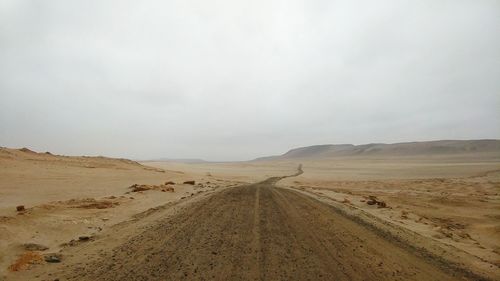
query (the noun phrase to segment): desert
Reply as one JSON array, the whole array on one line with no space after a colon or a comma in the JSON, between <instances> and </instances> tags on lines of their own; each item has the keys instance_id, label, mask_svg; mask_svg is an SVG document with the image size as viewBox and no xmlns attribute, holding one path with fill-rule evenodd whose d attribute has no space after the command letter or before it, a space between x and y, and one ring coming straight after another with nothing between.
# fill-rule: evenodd
<instances>
[{"instance_id":1,"label":"desert","mask_svg":"<svg viewBox=\"0 0 500 281\"><path fill-rule=\"evenodd\" d=\"M492 0L459 1L341 0L250 0L42 1L0 0L0 281L401 281L500 281L500 2Z\"/></svg>"},{"instance_id":2,"label":"desert","mask_svg":"<svg viewBox=\"0 0 500 281\"><path fill-rule=\"evenodd\" d=\"M499 273L499 237L500 141L496 140L409 143L393 152L396 143L376 152L343 151L339 156L334 146L318 152L316 147L302 148L299 154L294 149L280 156L261 158L246 162L186 163L167 161L136 161L99 157L67 157L21 149L1 148L1 252L1 272L5 280L158 280L169 279L194 280L208 275L208 279L266 280L304 278L361 280L369 276L378 280L496 280ZM361 264L365 270L353 270ZM430 146L419 151L421 145ZM392 255L385 253L390 247ZM404 267L412 263L411 270ZM23 210L15 210L22 204Z\"/></svg>"}]
</instances>

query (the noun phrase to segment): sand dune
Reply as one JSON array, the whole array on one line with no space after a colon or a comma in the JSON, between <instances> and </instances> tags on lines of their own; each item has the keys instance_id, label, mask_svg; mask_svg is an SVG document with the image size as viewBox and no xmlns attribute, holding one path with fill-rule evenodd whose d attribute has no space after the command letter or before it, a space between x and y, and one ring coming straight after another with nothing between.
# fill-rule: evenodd
<instances>
[{"instance_id":1,"label":"sand dune","mask_svg":"<svg viewBox=\"0 0 500 281\"><path fill-rule=\"evenodd\" d=\"M136 183L157 183L164 179L179 175L174 172L146 166L130 160L101 157L74 157L54 155L49 153L37 153L26 148L16 149L0 148L0 191L0 215L5 213L6 209L10 210L17 205L25 205L29 206L56 200L67 200L76 197L99 197L113 195L123 187Z\"/></svg>"}]
</instances>

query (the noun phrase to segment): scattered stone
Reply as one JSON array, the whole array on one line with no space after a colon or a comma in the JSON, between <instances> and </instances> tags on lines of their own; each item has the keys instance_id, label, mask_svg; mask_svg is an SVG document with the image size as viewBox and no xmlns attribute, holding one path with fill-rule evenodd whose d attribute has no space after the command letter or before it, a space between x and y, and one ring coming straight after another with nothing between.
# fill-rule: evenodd
<instances>
[{"instance_id":1,"label":"scattered stone","mask_svg":"<svg viewBox=\"0 0 500 281\"><path fill-rule=\"evenodd\" d=\"M79 239L79 241L89 241L91 237L89 236L80 236Z\"/></svg>"},{"instance_id":2,"label":"scattered stone","mask_svg":"<svg viewBox=\"0 0 500 281\"><path fill-rule=\"evenodd\" d=\"M408 212L404 210L402 210L401 213L401 218L404 219L408 219Z\"/></svg>"},{"instance_id":3,"label":"scattered stone","mask_svg":"<svg viewBox=\"0 0 500 281\"><path fill-rule=\"evenodd\" d=\"M17 212L21 212L25 211L25 206L24 205L20 205L16 207Z\"/></svg>"},{"instance_id":4,"label":"scattered stone","mask_svg":"<svg viewBox=\"0 0 500 281\"><path fill-rule=\"evenodd\" d=\"M164 185L175 185L175 182L171 181L167 181L167 183L166 181Z\"/></svg>"},{"instance_id":5,"label":"scattered stone","mask_svg":"<svg viewBox=\"0 0 500 281\"><path fill-rule=\"evenodd\" d=\"M30 251L44 251L50 248L47 248L49 247L40 244L32 243L27 243L23 244L24 249Z\"/></svg>"},{"instance_id":6,"label":"scattered stone","mask_svg":"<svg viewBox=\"0 0 500 281\"><path fill-rule=\"evenodd\" d=\"M57 253L52 253L44 256L44 260L49 263L57 263L61 262L62 258L62 255Z\"/></svg>"},{"instance_id":7,"label":"scattered stone","mask_svg":"<svg viewBox=\"0 0 500 281\"><path fill-rule=\"evenodd\" d=\"M70 247L78 245L79 242L77 240L73 239L72 239L68 242L60 244L61 247Z\"/></svg>"},{"instance_id":8,"label":"scattered stone","mask_svg":"<svg viewBox=\"0 0 500 281\"><path fill-rule=\"evenodd\" d=\"M82 243L94 240L92 236L81 236L77 239L79 240L71 239L69 242L61 244L60 246L63 247L71 246L75 246L81 243ZM102 230L101 228L99 231Z\"/></svg>"},{"instance_id":9,"label":"scattered stone","mask_svg":"<svg viewBox=\"0 0 500 281\"><path fill-rule=\"evenodd\" d=\"M166 182L165 184L161 185L143 185L135 184L129 187L131 190L132 188L132 192L139 192L151 190L159 190L163 192L174 192L174 191L173 187L168 186L176 183L170 182Z\"/></svg>"},{"instance_id":10,"label":"scattered stone","mask_svg":"<svg viewBox=\"0 0 500 281\"><path fill-rule=\"evenodd\" d=\"M387 204L383 201L381 201L376 198L376 196L369 196L369 200L365 202L369 205L375 205L375 203L378 207L379 208L386 208L387 206Z\"/></svg>"},{"instance_id":11,"label":"scattered stone","mask_svg":"<svg viewBox=\"0 0 500 281\"><path fill-rule=\"evenodd\" d=\"M172 187L165 187L167 188L163 188L162 191L163 192L175 192L174 188Z\"/></svg>"},{"instance_id":12,"label":"scattered stone","mask_svg":"<svg viewBox=\"0 0 500 281\"><path fill-rule=\"evenodd\" d=\"M132 189L132 192L136 192L150 190L151 188L151 187L147 185L143 185L135 184L131 186L128 188Z\"/></svg>"},{"instance_id":13,"label":"scattered stone","mask_svg":"<svg viewBox=\"0 0 500 281\"><path fill-rule=\"evenodd\" d=\"M92 198L86 198L88 199L83 199L78 201L74 204L73 204L72 208L93 209L103 209L112 208L119 204L118 202L114 202L107 200L96 200Z\"/></svg>"},{"instance_id":14,"label":"scattered stone","mask_svg":"<svg viewBox=\"0 0 500 281\"><path fill-rule=\"evenodd\" d=\"M186 181L182 184L195 185L195 181L193 180L189 180L191 181Z\"/></svg>"},{"instance_id":15,"label":"scattered stone","mask_svg":"<svg viewBox=\"0 0 500 281\"><path fill-rule=\"evenodd\" d=\"M380 208L386 208L387 206L385 202L384 201L380 201L377 203L379 209Z\"/></svg>"}]
</instances>

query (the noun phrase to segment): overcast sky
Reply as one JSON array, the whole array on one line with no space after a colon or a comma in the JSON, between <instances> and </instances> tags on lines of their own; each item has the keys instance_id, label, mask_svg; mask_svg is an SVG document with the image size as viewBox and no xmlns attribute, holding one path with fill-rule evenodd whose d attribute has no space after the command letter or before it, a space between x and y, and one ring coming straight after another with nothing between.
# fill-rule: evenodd
<instances>
[{"instance_id":1,"label":"overcast sky","mask_svg":"<svg viewBox=\"0 0 500 281\"><path fill-rule=\"evenodd\" d=\"M284 152L293 147L330 143L360 143L447 139L500 138L500 2L475 0L311 1L228 0L128 1L120 0L44 1L0 0L0 146L19 147L70 155L102 155L143 159L163 157L178 158L202 158L210 160L242 160Z\"/></svg>"}]
</instances>

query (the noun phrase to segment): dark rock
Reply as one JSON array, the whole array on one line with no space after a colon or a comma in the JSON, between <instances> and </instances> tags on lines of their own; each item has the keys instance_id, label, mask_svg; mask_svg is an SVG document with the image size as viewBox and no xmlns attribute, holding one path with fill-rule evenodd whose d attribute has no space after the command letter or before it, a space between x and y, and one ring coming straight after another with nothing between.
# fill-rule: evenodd
<instances>
[{"instance_id":1,"label":"dark rock","mask_svg":"<svg viewBox=\"0 0 500 281\"><path fill-rule=\"evenodd\" d=\"M167 183L166 181L164 185L175 185L175 182L171 181L167 181Z\"/></svg>"},{"instance_id":2,"label":"dark rock","mask_svg":"<svg viewBox=\"0 0 500 281\"><path fill-rule=\"evenodd\" d=\"M149 190L151 189L151 187L147 185L143 185L135 184L131 186L128 188L132 189L132 192L137 192Z\"/></svg>"},{"instance_id":3,"label":"dark rock","mask_svg":"<svg viewBox=\"0 0 500 281\"><path fill-rule=\"evenodd\" d=\"M381 208L386 208L387 206L385 202L381 201L377 202L378 207Z\"/></svg>"},{"instance_id":4,"label":"dark rock","mask_svg":"<svg viewBox=\"0 0 500 281\"><path fill-rule=\"evenodd\" d=\"M52 253L44 256L44 260L49 263L57 263L61 262L62 258L62 255L57 253Z\"/></svg>"},{"instance_id":5,"label":"dark rock","mask_svg":"<svg viewBox=\"0 0 500 281\"><path fill-rule=\"evenodd\" d=\"M191 181L185 181L184 184L195 185L195 181L193 180L189 180Z\"/></svg>"},{"instance_id":6,"label":"dark rock","mask_svg":"<svg viewBox=\"0 0 500 281\"><path fill-rule=\"evenodd\" d=\"M34 243L26 243L24 244L23 245L24 249L30 251L44 251L48 249L50 249L46 246Z\"/></svg>"},{"instance_id":7,"label":"dark rock","mask_svg":"<svg viewBox=\"0 0 500 281\"><path fill-rule=\"evenodd\" d=\"M80 236L79 239L79 241L89 241L91 237L89 236Z\"/></svg>"},{"instance_id":8,"label":"dark rock","mask_svg":"<svg viewBox=\"0 0 500 281\"><path fill-rule=\"evenodd\" d=\"M386 208L387 206L387 204L383 201L378 200L375 196L369 196L369 200L365 202L369 205L375 205L375 203L378 207L379 208Z\"/></svg>"},{"instance_id":9,"label":"dark rock","mask_svg":"<svg viewBox=\"0 0 500 281\"><path fill-rule=\"evenodd\" d=\"M25 211L25 209L24 205L20 205L16 207L16 210L19 212Z\"/></svg>"}]
</instances>

